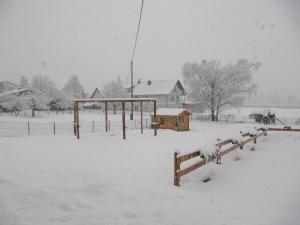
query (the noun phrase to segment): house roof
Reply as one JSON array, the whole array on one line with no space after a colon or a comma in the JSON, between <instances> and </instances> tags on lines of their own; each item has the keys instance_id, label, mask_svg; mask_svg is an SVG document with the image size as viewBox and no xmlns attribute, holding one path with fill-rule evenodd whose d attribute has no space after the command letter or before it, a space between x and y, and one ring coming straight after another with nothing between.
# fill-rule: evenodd
<instances>
[{"instance_id":1,"label":"house roof","mask_svg":"<svg viewBox=\"0 0 300 225\"><path fill-rule=\"evenodd\" d=\"M170 94L177 83L178 83L180 89L181 88L184 94L185 92L185 91L179 80L175 79L171 79L173 80L164 80L150 81L148 84L148 81L144 81L135 85L134 90L134 92L133 90L135 96L144 95L161 95Z\"/></svg>"},{"instance_id":2,"label":"house roof","mask_svg":"<svg viewBox=\"0 0 300 225\"><path fill-rule=\"evenodd\" d=\"M90 98L93 99L93 98L97 98L98 97L98 99L101 95L101 93L99 89L97 88L95 88ZM95 95L97 94L100 96L97 96Z\"/></svg>"},{"instance_id":3,"label":"house roof","mask_svg":"<svg viewBox=\"0 0 300 225\"><path fill-rule=\"evenodd\" d=\"M184 108L159 108L156 113L158 115L173 116L177 116L183 113L184 112L188 112L190 114L192 113L188 110ZM153 113L152 114L153 116Z\"/></svg>"},{"instance_id":4,"label":"house roof","mask_svg":"<svg viewBox=\"0 0 300 225\"><path fill-rule=\"evenodd\" d=\"M9 81L1 81L0 84L0 93L2 93L14 90L19 88L18 85L15 84Z\"/></svg>"},{"instance_id":5,"label":"house roof","mask_svg":"<svg viewBox=\"0 0 300 225\"><path fill-rule=\"evenodd\" d=\"M9 95L21 93L26 92L33 92L29 89L24 88L22 89L18 89L6 92L0 93L0 97Z\"/></svg>"}]
</instances>

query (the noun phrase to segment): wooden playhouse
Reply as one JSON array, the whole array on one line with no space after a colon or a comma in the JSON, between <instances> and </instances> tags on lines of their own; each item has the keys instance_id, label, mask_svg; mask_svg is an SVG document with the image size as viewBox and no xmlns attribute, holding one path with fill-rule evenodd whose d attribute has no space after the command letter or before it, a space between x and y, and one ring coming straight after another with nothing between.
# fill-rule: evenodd
<instances>
[{"instance_id":1,"label":"wooden playhouse","mask_svg":"<svg viewBox=\"0 0 300 225\"><path fill-rule=\"evenodd\" d=\"M157 110L156 117L157 127L163 129L171 129L177 131L188 131L189 129L189 123L191 112L188 110L184 108L161 108ZM153 118L153 114L151 117L152 122L154 121Z\"/></svg>"}]
</instances>

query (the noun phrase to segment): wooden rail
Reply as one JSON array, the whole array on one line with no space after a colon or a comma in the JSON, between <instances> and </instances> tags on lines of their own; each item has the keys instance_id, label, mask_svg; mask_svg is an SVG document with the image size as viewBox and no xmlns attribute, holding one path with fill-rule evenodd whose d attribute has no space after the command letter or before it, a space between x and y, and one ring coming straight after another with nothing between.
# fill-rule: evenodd
<instances>
[{"instance_id":1,"label":"wooden rail","mask_svg":"<svg viewBox=\"0 0 300 225\"><path fill-rule=\"evenodd\" d=\"M179 186L180 186L180 178L185 175L205 165L210 162L216 161L217 165L221 163L221 157L238 148L243 149L243 146L248 143L252 141L253 141L255 145L256 143L257 138L263 135L266 136L268 131L263 128L261 128L257 129L258 133L260 130L260 133L254 135L247 133L242 133L241 136L245 138L248 137L245 141L244 139L241 143L236 143L234 139L229 139L219 142L216 144L216 148L220 149L215 155L205 158L205 156L201 153L201 149L193 151L193 152L182 155L178 152L174 152L174 185ZM200 160L200 161L187 167L183 169L180 168L181 164L182 163L199 156ZM223 150L221 150L221 148L227 145L227 144L231 144L233 145L228 148Z\"/></svg>"}]
</instances>

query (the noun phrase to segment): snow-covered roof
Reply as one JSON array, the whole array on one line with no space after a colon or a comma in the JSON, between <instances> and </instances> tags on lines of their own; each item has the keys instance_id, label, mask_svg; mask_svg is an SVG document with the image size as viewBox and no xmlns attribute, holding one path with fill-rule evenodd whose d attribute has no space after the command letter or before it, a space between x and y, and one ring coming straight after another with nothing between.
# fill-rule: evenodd
<instances>
[{"instance_id":1,"label":"snow-covered roof","mask_svg":"<svg viewBox=\"0 0 300 225\"><path fill-rule=\"evenodd\" d=\"M95 88L90 98L92 99L97 98L101 98L102 96L100 90L97 88Z\"/></svg>"},{"instance_id":2,"label":"snow-covered roof","mask_svg":"<svg viewBox=\"0 0 300 225\"><path fill-rule=\"evenodd\" d=\"M170 94L177 83L178 81L180 84L179 80L175 79L171 79L173 80L167 80L147 81L143 81L140 83L136 84L133 91L135 96L140 95L155 95Z\"/></svg>"},{"instance_id":3,"label":"snow-covered roof","mask_svg":"<svg viewBox=\"0 0 300 225\"><path fill-rule=\"evenodd\" d=\"M29 89L24 88L20 89L17 89L12 91L4 92L0 94L0 97L9 95L16 94L24 92L31 92L31 90Z\"/></svg>"},{"instance_id":4,"label":"snow-covered roof","mask_svg":"<svg viewBox=\"0 0 300 225\"><path fill-rule=\"evenodd\" d=\"M188 110L184 108L159 108L156 113L158 115L164 115L169 116L167 115L173 116L177 116L184 112L185 111L189 113L190 114L192 113Z\"/></svg>"},{"instance_id":5,"label":"snow-covered roof","mask_svg":"<svg viewBox=\"0 0 300 225\"><path fill-rule=\"evenodd\" d=\"M9 91L16 89L20 88L18 86L18 85L15 84L9 81L1 81L0 84L0 92Z\"/></svg>"}]
</instances>

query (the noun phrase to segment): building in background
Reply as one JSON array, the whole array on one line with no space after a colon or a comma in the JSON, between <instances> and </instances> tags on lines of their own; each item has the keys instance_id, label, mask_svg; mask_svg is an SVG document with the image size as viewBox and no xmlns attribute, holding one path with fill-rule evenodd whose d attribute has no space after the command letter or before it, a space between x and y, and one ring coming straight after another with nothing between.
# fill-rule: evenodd
<instances>
[{"instance_id":1,"label":"building in background","mask_svg":"<svg viewBox=\"0 0 300 225\"><path fill-rule=\"evenodd\" d=\"M156 80L152 81L152 80L143 81L139 80L134 86L133 91L133 96L136 98L156 98L157 102L157 108L181 108L183 103L185 99L186 92L183 86L180 81L176 79L170 80ZM145 105L144 107L145 111L152 111L152 105ZM127 96L130 97L130 92L131 88L127 86ZM138 104L134 106L134 110L139 110L139 106Z\"/></svg>"}]
</instances>

